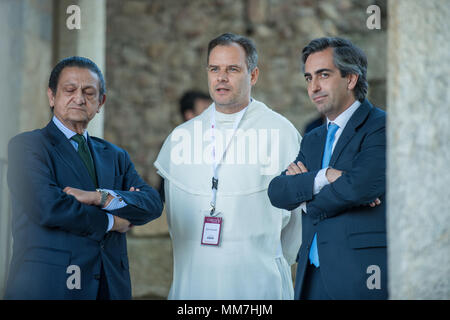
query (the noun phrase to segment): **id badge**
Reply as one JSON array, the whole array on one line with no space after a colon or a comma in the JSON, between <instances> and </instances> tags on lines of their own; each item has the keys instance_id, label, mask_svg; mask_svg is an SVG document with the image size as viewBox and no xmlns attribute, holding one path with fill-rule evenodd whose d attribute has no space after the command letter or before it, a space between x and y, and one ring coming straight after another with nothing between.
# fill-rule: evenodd
<instances>
[{"instance_id":1,"label":"id badge","mask_svg":"<svg viewBox=\"0 0 450 320\"><path fill-rule=\"evenodd\" d=\"M222 225L223 219L222 217L217 217L205 216L204 219L203 229L202 233L201 244L204 245L209 245L218 246L220 242L221 229Z\"/></svg>"}]
</instances>

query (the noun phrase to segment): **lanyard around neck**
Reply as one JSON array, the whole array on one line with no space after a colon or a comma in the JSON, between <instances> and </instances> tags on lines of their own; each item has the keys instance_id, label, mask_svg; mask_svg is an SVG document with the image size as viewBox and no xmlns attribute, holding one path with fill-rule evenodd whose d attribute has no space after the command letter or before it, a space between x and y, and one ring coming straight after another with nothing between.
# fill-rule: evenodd
<instances>
[{"instance_id":1,"label":"lanyard around neck","mask_svg":"<svg viewBox=\"0 0 450 320\"><path fill-rule=\"evenodd\" d=\"M216 137L215 133L216 127L216 121L215 116L217 111L214 107L211 113L211 137L213 142L212 155L212 189L211 208L210 215L213 216L215 212L217 191L218 189L218 172L219 168L234 137L236 133L240 123L248 107L244 108L237 116L234 123L233 128L233 132L228 142L225 147L223 152L220 158L216 157Z\"/></svg>"}]
</instances>

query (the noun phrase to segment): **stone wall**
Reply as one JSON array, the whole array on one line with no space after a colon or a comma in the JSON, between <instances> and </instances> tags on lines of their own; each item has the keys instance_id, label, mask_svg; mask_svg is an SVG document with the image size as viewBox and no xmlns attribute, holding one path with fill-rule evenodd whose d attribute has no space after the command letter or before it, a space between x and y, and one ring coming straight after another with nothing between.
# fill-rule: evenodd
<instances>
[{"instance_id":1,"label":"stone wall","mask_svg":"<svg viewBox=\"0 0 450 320\"><path fill-rule=\"evenodd\" d=\"M153 186L158 186L159 182L153 163L165 138L181 120L178 110L178 100L185 90L196 88L207 92L206 61L207 42L222 33L231 32L249 36L255 41L259 54L260 77L252 93L253 97L265 103L288 118L302 133L306 123L317 117L315 108L308 98L304 79L301 73L300 56L301 50L311 39L326 35L348 37L368 54L369 97L376 105L385 106L386 76L387 1L371 0L329 0L325 1L299 0L173 0L131 1L109 0L107 4L106 64L107 104L105 111L105 138L125 148L130 154L139 173ZM134 292L134 296L165 297L170 283L172 260L166 223L164 218L137 229L129 237L130 260ZM369 30L366 25L368 5L377 4L381 10L381 30ZM160 272L160 276L150 275Z\"/></svg>"},{"instance_id":2,"label":"stone wall","mask_svg":"<svg viewBox=\"0 0 450 320\"><path fill-rule=\"evenodd\" d=\"M388 102L389 106L388 129L388 197L389 289L391 299L450 299L450 212L449 208L450 190L448 186L450 179L448 167L450 160L450 139L449 112L450 101L448 73L450 69L449 51L450 23L450 2L440 0L432 0L424 2L419 0L390 1L389 8L389 19L390 23L388 53L389 68L388 79Z\"/></svg>"}]
</instances>

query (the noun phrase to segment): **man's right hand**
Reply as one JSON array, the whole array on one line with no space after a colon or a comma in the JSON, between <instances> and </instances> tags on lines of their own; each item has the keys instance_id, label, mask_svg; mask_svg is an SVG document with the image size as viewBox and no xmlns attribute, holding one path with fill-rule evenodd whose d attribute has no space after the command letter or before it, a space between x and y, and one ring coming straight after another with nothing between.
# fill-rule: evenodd
<instances>
[{"instance_id":1,"label":"man's right hand","mask_svg":"<svg viewBox=\"0 0 450 320\"><path fill-rule=\"evenodd\" d=\"M113 215L114 221L113 227L112 227L110 231L116 231L121 233L125 233L130 230L133 226L127 219L121 218L117 216ZM133 192L135 191L138 192L141 190L138 188L132 187L128 190Z\"/></svg>"},{"instance_id":2,"label":"man's right hand","mask_svg":"<svg viewBox=\"0 0 450 320\"><path fill-rule=\"evenodd\" d=\"M339 170L329 167L326 171L326 177L330 184L334 182L342 175L343 171Z\"/></svg>"},{"instance_id":3,"label":"man's right hand","mask_svg":"<svg viewBox=\"0 0 450 320\"><path fill-rule=\"evenodd\" d=\"M114 223L112 229L109 231L116 231L121 233L125 233L130 230L133 226L127 219L121 218L117 216L113 215L114 221Z\"/></svg>"}]
</instances>

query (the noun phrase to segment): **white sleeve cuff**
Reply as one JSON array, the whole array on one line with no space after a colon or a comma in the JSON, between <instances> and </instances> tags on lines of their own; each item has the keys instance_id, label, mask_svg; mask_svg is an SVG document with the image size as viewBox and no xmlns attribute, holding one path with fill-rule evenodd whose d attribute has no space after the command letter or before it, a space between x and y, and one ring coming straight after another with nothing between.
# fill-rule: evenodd
<instances>
[{"instance_id":1,"label":"white sleeve cuff","mask_svg":"<svg viewBox=\"0 0 450 320\"><path fill-rule=\"evenodd\" d=\"M112 228L114 223L114 216L113 218L112 214L108 213L106 213L108 218L108 224L107 231L105 232L109 232Z\"/></svg>"},{"instance_id":2,"label":"white sleeve cuff","mask_svg":"<svg viewBox=\"0 0 450 320\"><path fill-rule=\"evenodd\" d=\"M323 187L329 184L329 182L327 178L326 177L326 172L328 168L322 168L317 174L314 180L314 185L313 194L315 195L319 193Z\"/></svg>"},{"instance_id":3,"label":"white sleeve cuff","mask_svg":"<svg viewBox=\"0 0 450 320\"><path fill-rule=\"evenodd\" d=\"M123 200L118 194L111 190L105 189L101 189L108 192L114 199L113 198L110 202L103 210L110 211L119 209L124 207L128 205L123 201Z\"/></svg>"},{"instance_id":4,"label":"white sleeve cuff","mask_svg":"<svg viewBox=\"0 0 450 320\"><path fill-rule=\"evenodd\" d=\"M124 207L128 205L123 201L123 200L118 194L111 190L105 189L101 189L108 192L115 199L112 199L108 205L102 210L109 211L116 210ZM112 214L108 212L107 211L108 222L108 226L106 232L109 232L112 228L114 224L114 218Z\"/></svg>"},{"instance_id":5,"label":"white sleeve cuff","mask_svg":"<svg viewBox=\"0 0 450 320\"><path fill-rule=\"evenodd\" d=\"M306 206L306 202L304 202L300 204L299 208L306 214L307 212Z\"/></svg>"}]
</instances>

